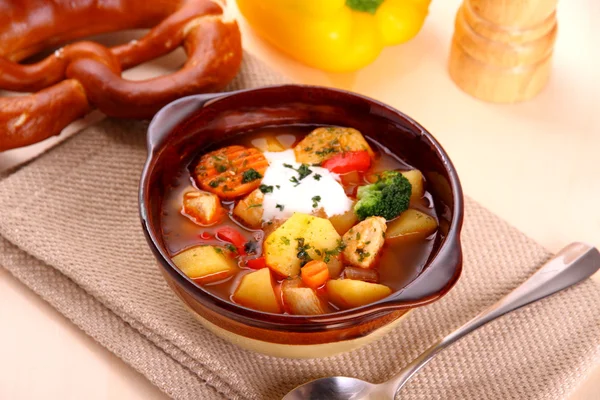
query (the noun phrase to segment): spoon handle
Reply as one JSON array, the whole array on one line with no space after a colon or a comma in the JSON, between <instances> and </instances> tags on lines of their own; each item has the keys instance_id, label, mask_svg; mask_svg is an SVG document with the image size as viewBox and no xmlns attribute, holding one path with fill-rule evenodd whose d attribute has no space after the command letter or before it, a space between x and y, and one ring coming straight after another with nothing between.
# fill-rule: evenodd
<instances>
[{"instance_id":1,"label":"spoon handle","mask_svg":"<svg viewBox=\"0 0 600 400\"><path fill-rule=\"evenodd\" d=\"M380 390L389 394L389 398L393 398L411 377L442 350L478 328L503 315L567 288L589 277L600 269L600 254L596 248L583 243L572 243L559 252L526 281L497 302L457 329L444 338L437 342L409 364L393 378L380 385Z\"/></svg>"}]
</instances>

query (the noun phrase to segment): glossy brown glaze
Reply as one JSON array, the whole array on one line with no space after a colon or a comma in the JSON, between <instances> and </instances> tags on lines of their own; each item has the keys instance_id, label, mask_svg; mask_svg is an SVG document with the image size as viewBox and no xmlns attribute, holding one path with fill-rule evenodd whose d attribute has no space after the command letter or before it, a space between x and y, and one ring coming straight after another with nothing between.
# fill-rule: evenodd
<instances>
[{"instance_id":1,"label":"glossy brown glaze","mask_svg":"<svg viewBox=\"0 0 600 400\"><path fill-rule=\"evenodd\" d=\"M105 7L98 3L86 1L52 2L37 0L14 1L0 1L0 89L37 93L25 96L0 99L0 151L33 143L59 133L69 123L95 107L111 117L149 118L166 104L182 96L221 89L234 77L241 63L241 42L239 30L235 21L224 21L221 6L210 0L189 0L173 1L151 0L118 0ZM126 29L155 27L139 40L109 49L96 43L79 42L63 47L41 61L31 64L18 64L20 60L44 49L71 40L95 34ZM143 81L127 81L121 77L121 71L170 52L180 46L184 46L188 59L181 69L169 75Z\"/></svg>"},{"instance_id":2,"label":"glossy brown glaze","mask_svg":"<svg viewBox=\"0 0 600 400\"><path fill-rule=\"evenodd\" d=\"M150 155L143 174L140 189L140 202L142 222L151 247L169 284L186 304L200 315L220 327L244 336L276 343L323 343L360 337L396 319L411 308L429 303L440 298L454 285L460 274L462 262L459 236L462 223L463 201L459 180L449 159L439 144L418 124L398 111L376 101L348 92L318 87L287 85L238 92L226 95L200 95L174 102L157 114L149 128L148 137ZM369 132L369 136L424 173L428 183L428 190L434 195L436 211L440 221L440 234L424 271L403 289L380 301L358 308L318 316L276 315L252 310L226 301L201 288L179 271L171 262L160 229L161 208L167 186L187 158L201 149L250 129L288 124L316 124L346 126Z\"/></svg>"}]
</instances>

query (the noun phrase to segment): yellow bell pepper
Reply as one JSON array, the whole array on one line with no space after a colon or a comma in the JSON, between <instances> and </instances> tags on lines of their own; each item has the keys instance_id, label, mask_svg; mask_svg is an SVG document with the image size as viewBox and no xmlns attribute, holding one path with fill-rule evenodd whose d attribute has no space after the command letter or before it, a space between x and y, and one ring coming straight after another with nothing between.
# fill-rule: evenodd
<instances>
[{"instance_id":1,"label":"yellow bell pepper","mask_svg":"<svg viewBox=\"0 0 600 400\"><path fill-rule=\"evenodd\" d=\"M430 0L237 0L239 10L258 34L284 52L301 62L319 69L336 72L345 72L359 69L375 60L384 47L403 43L414 37L421 28L428 11Z\"/></svg>"}]
</instances>

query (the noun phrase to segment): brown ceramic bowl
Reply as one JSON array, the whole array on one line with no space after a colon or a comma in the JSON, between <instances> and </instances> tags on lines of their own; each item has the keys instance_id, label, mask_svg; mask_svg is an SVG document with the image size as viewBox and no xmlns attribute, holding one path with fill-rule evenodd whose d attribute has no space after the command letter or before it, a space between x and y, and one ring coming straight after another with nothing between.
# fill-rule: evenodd
<instances>
[{"instance_id":1,"label":"brown ceramic bowl","mask_svg":"<svg viewBox=\"0 0 600 400\"><path fill-rule=\"evenodd\" d=\"M144 231L166 281L191 312L212 332L242 347L267 354L289 357L326 356L356 348L390 330L410 309L436 301L450 290L460 276L462 264L460 233L463 216L463 196L458 176L448 156L433 136L413 120L399 111L367 97L344 91L321 87L296 85L285 85L226 93L191 96L176 101L163 108L151 122L148 132L149 155L142 175L139 195L141 218ZM432 193L440 224L440 231L429 260L422 273L403 289L380 301L358 308L317 316L273 314L253 310L222 299L206 291L176 268L169 258L161 232L161 209L166 187L181 166L202 149L224 139L256 128L291 124L320 124L353 127L380 143L423 172L427 180L427 189Z\"/></svg>"}]
</instances>

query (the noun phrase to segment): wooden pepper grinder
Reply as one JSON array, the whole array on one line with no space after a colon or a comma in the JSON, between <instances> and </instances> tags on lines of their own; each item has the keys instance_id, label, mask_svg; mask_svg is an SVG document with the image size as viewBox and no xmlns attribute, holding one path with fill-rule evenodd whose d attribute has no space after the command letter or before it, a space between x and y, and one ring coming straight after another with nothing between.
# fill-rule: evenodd
<instances>
[{"instance_id":1,"label":"wooden pepper grinder","mask_svg":"<svg viewBox=\"0 0 600 400\"><path fill-rule=\"evenodd\" d=\"M469 94L486 101L502 103L512 103L529 99L536 95L547 83L551 67L551 58L557 30L557 26L555 13L557 0L465 0L456 15L455 30L450 51L449 71L452 78L459 87Z\"/></svg>"}]
</instances>

